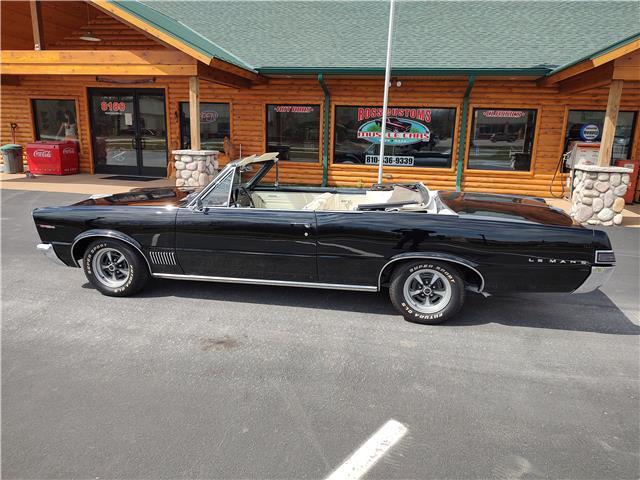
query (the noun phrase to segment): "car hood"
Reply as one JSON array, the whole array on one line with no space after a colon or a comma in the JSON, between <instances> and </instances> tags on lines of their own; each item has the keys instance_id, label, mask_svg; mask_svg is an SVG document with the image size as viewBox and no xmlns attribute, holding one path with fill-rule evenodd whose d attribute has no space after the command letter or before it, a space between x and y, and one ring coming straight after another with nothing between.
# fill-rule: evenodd
<instances>
[{"instance_id":1,"label":"car hood","mask_svg":"<svg viewBox=\"0 0 640 480\"><path fill-rule=\"evenodd\" d=\"M514 221L560 226L574 226L573 219L563 211L557 208L549 206L543 198L469 192L439 191L439 197L446 206L462 217L471 217L480 219Z\"/></svg>"},{"instance_id":2,"label":"car hood","mask_svg":"<svg viewBox=\"0 0 640 480\"><path fill-rule=\"evenodd\" d=\"M184 203L188 196L199 190L194 188L164 187L152 187L150 188L139 188L123 193L103 195L95 195L90 198L77 203L74 205L103 206L179 206Z\"/></svg>"}]
</instances>

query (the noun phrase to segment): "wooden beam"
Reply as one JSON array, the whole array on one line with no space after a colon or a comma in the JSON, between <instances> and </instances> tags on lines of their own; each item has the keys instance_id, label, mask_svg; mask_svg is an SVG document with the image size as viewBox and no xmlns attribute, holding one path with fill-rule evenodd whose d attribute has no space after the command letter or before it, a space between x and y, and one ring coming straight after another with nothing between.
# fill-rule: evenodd
<instances>
[{"instance_id":1,"label":"wooden beam","mask_svg":"<svg viewBox=\"0 0 640 480\"><path fill-rule=\"evenodd\" d=\"M41 6L41 2L38 0L30 0L30 6L31 20L34 44L34 50L43 50L45 45L44 42L44 31L42 17Z\"/></svg>"},{"instance_id":2,"label":"wooden beam","mask_svg":"<svg viewBox=\"0 0 640 480\"><path fill-rule=\"evenodd\" d=\"M615 60L614 63L614 67L613 78L618 80L633 81L640 81L640 50Z\"/></svg>"},{"instance_id":3,"label":"wooden beam","mask_svg":"<svg viewBox=\"0 0 640 480\"><path fill-rule=\"evenodd\" d=\"M20 51L2 50L0 56L3 73L12 74L46 75L57 74L80 75L140 75L163 76L191 76L197 74L196 60L180 52L159 50L132 51L106 50L90 51L74 50Z\"/></svg>"},{"instance_id":4,"label":"wooden beam","mask_svg":"<svg viewBox=\"0 0 640 480\"><path fill-rule=\"evenodd\" d=\"M230 87L242 89L246 89L251 87L252 83L249 79L237 76L230 73L213 68L199 62L198 67L198 76L203 80Z\"/></svg>"},{"instance_id":5,"label":"wooden beam","mask_svg":"<svg viewBox=\"0 0 640 480\"><path fill-rule=\"evenodd\" d=\"M199 103L200 99L199 92L199 81L197 76L193 76L189 78L189 104L190 126L190 130L191 150L200 150L201 147L200 142L200 108Z\"/></svg>"},{"instance_id":6,"label":"wooden beam","mask_svg":"<svg viewBox=\"0 0 640 480\"><path fill-rule=\"evenodd\" d=\"M563 81L559 85L560 94L574 94L583 91L608 85L612 80L614 68L612 62L609 63Z\"/></svg>"},{"instance_id":7,"label":"wooden beam","mask_svg":"<svg viewBox=\"0 0 640 480\"><path fill-rule=\"evenodd\" d=\"M242 68L224 61L214 58L209 64L209 66L232 74L241 77L251 80L254 83L263 84L268 83L268 78L253 72L251 72Z\"/></svg>"},{"instance_id":8,"label":"wooden beam","mask_svg":"<svg viewBox=\"0 0 640 480\"><path fill-rule=\"evenodd\" d=\"M209 64L213 57L205 54L193 48L172 36L152 26L106 0L88 0L94 6L106 13L118 19L124 23L132 27L147 33L162 43L177 49L204 63Z\"/></svg>"},{"instance_id":9,"label":"wooden beam","mask_svg":"<svg viewBox=\"0 0 640 480\"><path fill-rule=\"evenodd\" d=\"M538 80L538 85L542 87L552 86L559 82L574 76L605 64L640 50L640 39L634 41L610 51L581 62L549 76Z\"/></svg>"},{"instance_id":10,"label":"wooden beam","mask_svg":"<svg viewBox=\"0 0 640 480\"><path fill-rule=\"evenodd\" d=\"M635 51L640 50L640 39L634 41L603 54L599 56L593 58L594 66L598 66L613 60L617 59Z\"/></svg>"},{"instance_id":11,"label":"wooden beam","mask_svg":"<svg viewBox=\"0 0 640 480\"><path fill-rule=\"evenodd\" d=\"M604 125L598 159L598 166L608 166L610 162L615 133L623 86L624 82L621 80L613 80L610 86L607 107L605 116Z\"/></svg>"},{"instance_id":12,"label":"wooden beam","mask_svg":"<svg viewBox=\"0 0 640 480\"><path fill-rule=\"evenodd\" d=\"M584 72L588 71L594 67L592 60L586 60L588 61L581 62L557 73L547 77L541 79L537 81L538 86L545 87L552 86L561 81Z\"/></svg>"}]
</instances>

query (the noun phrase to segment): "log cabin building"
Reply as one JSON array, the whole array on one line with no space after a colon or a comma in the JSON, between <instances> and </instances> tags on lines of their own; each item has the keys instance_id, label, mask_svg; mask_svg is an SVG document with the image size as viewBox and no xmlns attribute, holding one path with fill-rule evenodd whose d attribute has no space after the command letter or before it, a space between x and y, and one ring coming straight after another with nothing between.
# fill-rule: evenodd
<instances>
[{"instance_id":1,"label":"log cabin building","mask_svg":"<svg viewBox=\"0 0 640 480\"><path fill-rule=\"evenodd\" d=\"M108 1L1 1L1 142L24 144L38 140L73 139L79 143L81 172L165 177L170 174L173 149L220 149L220 164L236 156L279 150L281 182L318 185L358 186L376 183L388 11L386 1L239 2ZM397 3L384 182L422 181L431 188L547 196L560 194L565 173L560 160L572 140L601 141L599 163L625 159L640 161L640 52L639 3L634 1L522 1L506 2L401 2Z\"/></svg>"}]
</instances>

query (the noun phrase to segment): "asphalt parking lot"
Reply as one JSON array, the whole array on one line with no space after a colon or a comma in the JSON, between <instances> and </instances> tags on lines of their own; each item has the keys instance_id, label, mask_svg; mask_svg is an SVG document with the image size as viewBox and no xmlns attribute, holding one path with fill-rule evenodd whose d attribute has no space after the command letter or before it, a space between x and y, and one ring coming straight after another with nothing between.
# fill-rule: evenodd
<instances>
[{"instance_id":1,"label":"asphalt parking lot","mask_svg":"<svg viewBox=\"0 0 640 480\"><path fill-rule=\"evenodd\" d=\"M69 203L82 197L76 195L3 190L2 201L2 477L8 478L324 478L390 418L405 425L408 433L367 473L369 479L446 478L539 478L640 478L639 288L640 229L608 229L618 258L618 270L603 291L585 295L527 295L488 298L471 296L457 321L441 326L410 325L394 312L385 293L376 294L224 284L156 281L138 297L117 299L105 297L89 286L81 270L56 266L34 250L38 240L29 212L33 207Z\"/></svg>"}]
</instances>

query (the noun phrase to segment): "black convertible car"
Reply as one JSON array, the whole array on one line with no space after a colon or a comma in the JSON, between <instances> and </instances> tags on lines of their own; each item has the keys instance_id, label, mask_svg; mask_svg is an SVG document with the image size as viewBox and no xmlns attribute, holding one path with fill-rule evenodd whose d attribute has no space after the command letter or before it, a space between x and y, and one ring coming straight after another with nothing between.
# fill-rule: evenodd
<instances>
[{"instance_id":1,"label":"black convertible car","mask_svg":"<svg viewBox=\"0 0 640 480\"><path fill-rule=\"evenodd\" d=\"M368 189L284 187L277 184L277 152L258 156L252 156L229 163L210 184L198 192L175 188L139 189L127 193L91 198L71 206L39 208L32 212L42 243L37 248L62 265L82 268L90 282L103 294L121 297L139 292L151 277L176 279L368 291L375 292L388 287L392 303L407 320L423 323L439 323L454 316L463 305L466 290L485 294L514 291L543 292L589 292L601 286L614 270L615 258L606 233L573 225L571 218L538 198L428 190L423 184L376 185Z\"/></svg>"}]
</instances>

